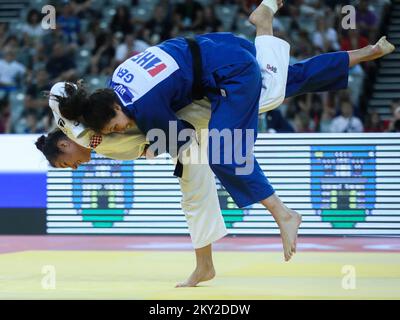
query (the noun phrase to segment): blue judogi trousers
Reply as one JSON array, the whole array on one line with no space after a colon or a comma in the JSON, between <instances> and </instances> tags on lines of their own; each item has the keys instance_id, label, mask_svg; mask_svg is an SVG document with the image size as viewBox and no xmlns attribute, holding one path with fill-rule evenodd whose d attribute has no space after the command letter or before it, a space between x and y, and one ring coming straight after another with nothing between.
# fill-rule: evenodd
<instances>
[{"instance_id":1,"label":"blue judogi trousers","mask_svg":"<svg viewBox=\"0 0 400 320\"><path fill-rule=\"evenodd\" d=\"M226 97L214 95L209 97L212 111L209 126L210 132L209 136L208 155L210 167L239 207L244 207L261 201L269 197L275 192L252 153L252 149L257 137L257 130L260 92L261 86L261 76L257 62L254 57L254 61L237 65L227 66L217 70L214 74L217 85L228 93ZM347 51L320 55L289 66L286 93L286 97L291 97L312 92L330 91L348 88L349 58ZM221 134L216 145L212 132L214 128L221 133L225 128L225 134ZM227 148L229 143L227 139L232 140L233 148ZM242 150L241 157L237 156L238 151ZM241 129L236 131L236 136L234 129ZM249 135L251 131L255 134Z\"/></svg>"}]
</instances>

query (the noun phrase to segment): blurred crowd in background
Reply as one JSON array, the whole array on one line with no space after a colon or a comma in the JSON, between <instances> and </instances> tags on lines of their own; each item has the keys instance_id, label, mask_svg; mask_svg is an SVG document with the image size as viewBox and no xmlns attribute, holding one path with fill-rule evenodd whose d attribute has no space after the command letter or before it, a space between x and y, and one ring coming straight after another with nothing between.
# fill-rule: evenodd
<instances>
[{"instance_id":1,"label":"blurred crowd in background","mask_svg":"<svg viewBox=\"0 0 400 320\"><path fill-rule=\"evenodd\" d=\"M0 133L39 133L48 131L55 126L48 104L48 99L42 94L58 81L74 81L83 78L90 90L103 87L117 65L129 57L171 37L221 31L229 31L254 41L255 29L246 19L261 1L255 0L184 0L180 1L164 0L73 0L53 2L57 10L57 26L55 30L44 30L41 25L42 18L40 1L23 11L19 24L0 23ZM389 1L381 0L336 1L330 0L286 0L285 5L274 21L274 34L286 40L291 44L291 63L325 52L357 49L376 42L380 34L382 19L387 9ZM333 93L310 94L286 100L281 107L260 117L259 126L261 132L373 132L400 131L395 121L400 119L400 101L392 101L392 119L382 120L377 112L367 112L368 87L373 79L378 65L374 62L353 67L350 72L349 89ZM357 30L341 30L341 7L350 3L355 4L357 15Z\"/></svg>"}]
</instances>

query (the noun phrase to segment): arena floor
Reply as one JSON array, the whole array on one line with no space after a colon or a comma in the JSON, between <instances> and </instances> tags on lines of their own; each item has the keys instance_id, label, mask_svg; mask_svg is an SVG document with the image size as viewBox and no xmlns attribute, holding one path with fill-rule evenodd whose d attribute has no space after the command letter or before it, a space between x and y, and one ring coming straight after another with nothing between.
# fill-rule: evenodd
<instances>
[{"instance_id":1,"label":"arena floor","mask_svg":"<svg viewBox=\"0 0 400 320\"><path fill-rule=\"evenodd\" d=\"M0 299L400 299L400 238L326 238L304 237L299 238L298 253L290 263L284 263L280 249L280 239L275 237L227 237L216 244L214 257L217 274L216 278L195 288L174 288L175 284L189 275L194 267L194 256L191 251L190 239L185 237L38 236L0 236ZM55 271L55 282L48 282L50 269ZM49 287L49 283L55 284L55 288Z\"/></svg>"}]
</instances>

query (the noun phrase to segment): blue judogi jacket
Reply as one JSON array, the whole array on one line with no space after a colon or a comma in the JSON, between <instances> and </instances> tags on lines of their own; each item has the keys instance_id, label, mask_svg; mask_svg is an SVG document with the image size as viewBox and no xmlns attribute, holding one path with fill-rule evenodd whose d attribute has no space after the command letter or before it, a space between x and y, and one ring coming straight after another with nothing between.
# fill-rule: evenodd
<instances>
[{"instance_id":1,"label":"blue judogi jacket","mask_svg":"<svg viewBox=\"0 0 400 320\"><path fill-rule=\"evenodd\" d=\"M187 43L184 38L175 38L164 42L128 59L116 68L109 85L116 93L126 114L133 118L142 132L146 135L152 129L161 129L166 135L166 150L158 150L158 154L168 152L173 156L177 155L179 149L189 141L189 137L179 140L179 137L170 136L170 121L175 121L178 134L188 127L187 123L178 119L175 113L192 102L193 71L192 66L192 56ZM201 49L203 65L203 77L202 82L204 86L213 87L217 85L212 73L222 67L248 62L249 58L246 54L256 56L255 48L252 43L244 39L237 37L230 33L213 33L195 37ZM172 143L178 138L177 144ZM244 55L243 47L247 50Z\"/></svg>"}]
</instances>

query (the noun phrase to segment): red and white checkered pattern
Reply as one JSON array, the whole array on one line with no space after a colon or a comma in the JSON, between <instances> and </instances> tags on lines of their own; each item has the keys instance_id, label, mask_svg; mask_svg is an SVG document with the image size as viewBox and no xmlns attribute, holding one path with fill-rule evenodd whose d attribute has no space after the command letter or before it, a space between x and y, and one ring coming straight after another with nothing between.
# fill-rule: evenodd
<instances>
[{"instance_id":1,"label":"red and white checkered pattern","mask_svg":"<svg viewBox=\"0 0 400 320\"><path fill-rule=\"evenodd\" d=\"M89 143L90 148L95 149L102 141L102 135L93 135L90 140L90 145Z\"/></svg>"}]
</instances>

